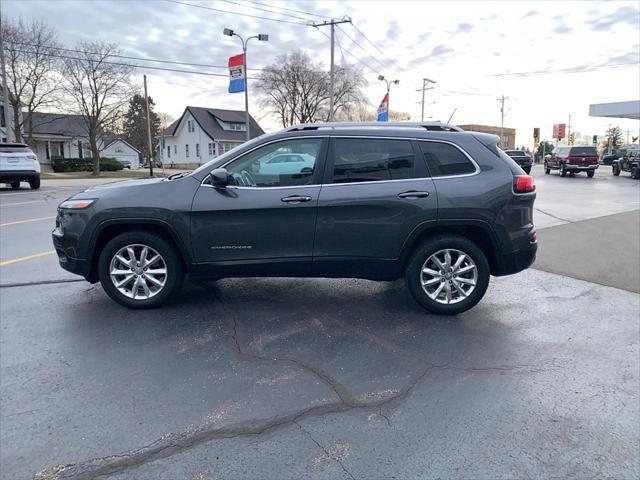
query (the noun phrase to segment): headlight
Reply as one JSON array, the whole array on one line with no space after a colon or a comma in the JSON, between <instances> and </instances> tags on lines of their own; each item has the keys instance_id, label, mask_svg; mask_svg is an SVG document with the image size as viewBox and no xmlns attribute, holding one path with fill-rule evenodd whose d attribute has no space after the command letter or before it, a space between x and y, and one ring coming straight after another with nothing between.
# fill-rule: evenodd
<instances>
[{"instance_id":1,"label":"headlight","mask_svg":"<svg viewBox=\"0 0 640 480\"><path fill-rule=\"evenodd\" d=\"M96 200L94 199L79 199L77 200L67 200L61 203L58 208L63 209L72 209L74 210L87 208L93 204Z\"/></svg>"}]
</instances>

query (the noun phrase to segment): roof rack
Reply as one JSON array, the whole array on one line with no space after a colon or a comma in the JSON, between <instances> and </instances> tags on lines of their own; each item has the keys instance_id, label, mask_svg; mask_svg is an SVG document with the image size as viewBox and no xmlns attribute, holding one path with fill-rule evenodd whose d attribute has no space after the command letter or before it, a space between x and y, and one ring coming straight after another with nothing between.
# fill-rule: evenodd
<instances>
[{"instance_id":1,"label":"roof rack","mask_svg":"<svg viewBox=\"0 0 640 480\"><path fill-rule=\"evenodd\" d=\"M328 122L326 123L307 123L290 126L283 130L288 132L297 131L329 129L352 128L423 128L429 131L456 132L463 132L464 130L457 126L439 122Z\"/></svg>"}]
</instances>

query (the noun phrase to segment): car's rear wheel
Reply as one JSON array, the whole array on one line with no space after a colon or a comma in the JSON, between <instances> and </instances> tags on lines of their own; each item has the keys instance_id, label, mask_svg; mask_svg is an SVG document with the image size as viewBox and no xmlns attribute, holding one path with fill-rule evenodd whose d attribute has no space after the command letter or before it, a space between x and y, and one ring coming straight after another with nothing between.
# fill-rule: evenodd
<instances>
[{"instance_id":1,"label":"car's rear wheel","mask_svg":"<svg viewBox=\"0 0 640 480\"><path fill-rule=\"evenodd\" d=\"M15 190L20 188L20 181L11 181L10 184L11 188Z\"/></svg>"},{"instance_id":2,"label":"car's rear wheel","mask_svg":"<svg viewBox=\"0 0 640 480\"><path fill-rule=\"evenodd\" d=\"M565 177L566 177L567 173L566 168L564 164L561 164L560 167L560 176Z\"/></svg>"},{"instance_id":3,"label":"car's rear wheel","mask_svg":"<svg viewBox=\"0 0 640 480\"><path fill-rule=\"evenodd\" d=\"M615 163L613 163L612 166L612 172L614 176L619 176L620 174L620 168L619 164Z\"/></svg>"},{"instance_id":4,"label":"car's rear wheel","mask_svg":"<svg viewBox=\"0 0 640 480\"><path fill-rule=\"evenodd\" d=\"M640 167L637 165L633 165L631 171L631 177L634 179L640 179Z\"/></svg>"},{"instance_id":5,"label":"car's rear wheel","mask_svg":"<svg viewBox=\"0 0 640 480\"><path fill-rule=\"evenodd\" d=\"M595 174L595 170L589 170L587 171L587 175L589 178L593 178Z\"/></svg>"},{"instance_id":6,"label":"car's rear wheel","mask_svg":"<svg viewBox=\"0 0 640 480\"><path fill-rule=\"evenodd\" d=\"M40 187L40 177L37 177L30 180L29 179L29 184L31 189L39 189Z\"/></svg>"},{"instance_id":7,"label":"car's rear wheel","mask_svg":"<svg viewBox=\"0 0 640 480\"><path fill-rule=\"evenodd\" d=\"M140 231L134 231L119 235L108 242L101 253L98 262L98 272L100 281L107 294L115 301L129 308L152 308L160 305L171 295L179 289L184 279L184 270L180 259L170 244L160 236L152 233Z\"/></svg>"},{"instance_id":8,"label":"car's rear wheel","mask_svg":"<svg viewBox=\"0 0 640 480\"><path fill-rule=\"evenodd\" d=\"M473 242L465 237L454 235L442 235L429 240L416 249L408 263L405 274L405 280L410 291L415 300L431 313L446 315L453 315L461 313L475 306L484 295L488 286L490 272L488 262L482 250Z\"/></svg>"},{"instance_id":9,"label":"car's rear wheel","mask_svg":"<svg viewBox=\"0 0 640 480\"><path fill-rule=\"evenodd\" d=\"M530 174L531 170L531 166L527 166L522 168L527 175Z\"/></svg>"}]
</instances>

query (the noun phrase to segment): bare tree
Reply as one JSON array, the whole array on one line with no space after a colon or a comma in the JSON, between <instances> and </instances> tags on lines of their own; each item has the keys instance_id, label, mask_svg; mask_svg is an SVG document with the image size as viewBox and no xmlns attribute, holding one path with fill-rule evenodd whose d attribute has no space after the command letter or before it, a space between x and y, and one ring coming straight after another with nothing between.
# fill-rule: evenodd
<instances>
[{"instance_id":1,"label":"bare tree","mask_svg":"<svg viewBox=\"0 0 640 480\"><path fill-rule=\"evenodd\" d=\"M84 119L93 159L93 171L95 176L99 175L100 163L99 144L104 133L110 130L120 123L124 107L135 90L131 82L132 66L108 60L111 56L120 54L117 45L103 42L80 42L76 50L65 58L64 75L67 81L64 88L66 92L76 103L76 109Z\"/></svg>"},{"instance_id":2,"label":"bare tree","mask_svg":"<svg viewBox=\"0 0 640 480\"><path fill-rule=\"evenodd\" d=\"M28 143L33 143L32 133L33 127L33 115L34 111L55 105L58 100L62 82L60 74L61 62L59 56L57 36L55 31L46 24L40 21L33 20L29 22L20 20L15 23L10 21L2 23L9 91L9 99L13 113L14 136L17 142L22 141L22 132L26 131ZM27 110L22 114L23 108Z\"/></svg>"},{"instance_id":3,"label":"bare tree","mask_svg":"<svg viewBox=\"0 0 640 480\"><path fill-rule=\"evenodd\" d=\"M284 128L295 123L304 123L325 120L329 117L329 74L323 68L321 63L313 62L307 53L299 50L292 53L286 53L279 56L274 64L266 67L261 74L257 86L262 98L261 105L266 108L279 120ZM364 97L360 89L367 84L361 71L350 65L344 64L335 69L335 90L334 115L350 107L355 102L359 101Z\"/></svg>"},{"instance_id":4,"label":"bare tree","mask_svg":"<svg viewBox=\"0 0 640 480\"><path fill-rule=\"evenodd\" d=\"M161 132L165 130L175 119L173 116L165 112L160 112L157 114L159 119L160 123L159 127Z\"/></svg>"}]
</instances>

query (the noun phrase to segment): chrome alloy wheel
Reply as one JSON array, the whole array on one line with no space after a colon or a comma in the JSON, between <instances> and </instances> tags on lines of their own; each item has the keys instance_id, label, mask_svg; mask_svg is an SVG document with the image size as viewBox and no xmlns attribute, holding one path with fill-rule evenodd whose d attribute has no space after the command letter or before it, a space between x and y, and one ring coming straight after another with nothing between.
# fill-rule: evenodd
<instances>
[{"instance_id":1,"label":"chrome alloy wheel","mask_svg":"<svg viewBox=\"0 0 640 480\"><path fill-rule=\"evenodd\" d=\"M422 266L420 279L423 290L432 300L442 304L455 304L467 298L474 290L477 284L478 270L470 256L457 249L443 249L429 256Z\"/></svg>"},{"instance_id":2,"label":"chrome alloy wheel","mask_svg":"<svg viewBox=\"0 0 640 480\"><path fill-rule=\"evenodd\" d=\"M148 246L140 244L130 244L118 250L111 260L109 269L111 281L118 291L125 296L137 300L143 300L151 298L158 294L164 287L167 281L167 268L165 260L156 250Z\"/></svg>"}]
</instances>

